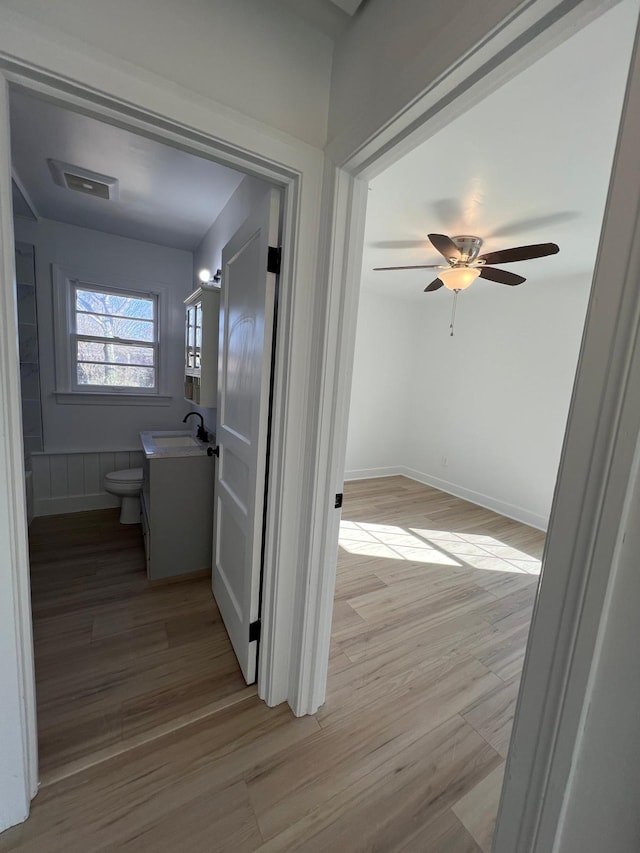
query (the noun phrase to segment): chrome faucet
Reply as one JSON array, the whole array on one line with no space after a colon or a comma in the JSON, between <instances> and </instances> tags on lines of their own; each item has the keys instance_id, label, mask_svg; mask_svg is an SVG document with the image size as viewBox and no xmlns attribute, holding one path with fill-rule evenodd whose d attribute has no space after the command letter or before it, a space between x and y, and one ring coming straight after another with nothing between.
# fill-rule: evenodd
<instances>
[{"instance_id":1,"label":"chrome faucet","mask_svg":"<svg viewBox=\"0 0 640 853\"><path fill-rule=\"evenodd\" d=\"M194 415L200 418L200 424L198 425L196 434L198 439L204 442L209 442L209 435L207 431L204 426L204 419L202 415L198 412L194 411L189 411L185 416L182 422L187 423L190 416Z\"/></svg>"}]
</instances>

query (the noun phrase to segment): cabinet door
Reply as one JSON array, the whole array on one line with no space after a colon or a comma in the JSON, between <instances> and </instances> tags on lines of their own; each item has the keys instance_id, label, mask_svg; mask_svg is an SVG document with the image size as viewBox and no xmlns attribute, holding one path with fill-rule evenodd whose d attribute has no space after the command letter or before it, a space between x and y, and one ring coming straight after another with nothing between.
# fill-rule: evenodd
<instances>
[{"instance_id":1,"label":"cabinet door","mask_svg":"<svg viewBox=\"0 0 640 853\"><path fill-rule=\"evenodd\" d=\"M186 334L185 357L185 365L186 369L193 369L195 365L195 306L191 306L187 309L186 316Z\"/></svg>"},{"instance_id":2,"label":"cabinet door","mask_svg":"<svg viewBox=\"0 0 640 853\"><path fill-rule=\"evenodd\" d=\"M202 347L202 303L198 303L193 307L195 308L194 331L194 368L200 369L202 365L201 361Z\"/></svg>"}]
</instances>

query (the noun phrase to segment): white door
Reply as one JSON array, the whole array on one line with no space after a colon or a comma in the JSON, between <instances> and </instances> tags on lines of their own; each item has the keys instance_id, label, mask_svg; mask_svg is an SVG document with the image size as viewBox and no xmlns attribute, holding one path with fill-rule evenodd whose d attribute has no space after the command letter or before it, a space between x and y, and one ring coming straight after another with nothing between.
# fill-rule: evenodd
<instances>
[{"instance_id":1,"label":"white door","mask_svg":"<svg viewBox=\"0 0 640 853\"><path fill-rule=\"evenodd\" d=\"M223 249L219 331L219 361L217 411L217 440L219 456L216 468L215 544L212 586L214 595L246 681L253 684L257 675L257 640L253 638L259 620L262 544L266 478L267 438L270 402L271 362L276 286L276 274L268 271L269 247L278 247L279 219L279 193L272 189Z\"/></svg>"}]
</instances>

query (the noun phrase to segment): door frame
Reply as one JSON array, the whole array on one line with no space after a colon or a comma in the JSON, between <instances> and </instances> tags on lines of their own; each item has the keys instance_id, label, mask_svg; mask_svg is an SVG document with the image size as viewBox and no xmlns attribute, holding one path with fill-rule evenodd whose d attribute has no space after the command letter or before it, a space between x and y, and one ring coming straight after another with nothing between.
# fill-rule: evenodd
<instances>
[{"instance_id":1,"label":"door frame","mask_svg":"<svg viewBox=\"0 0 640 853\"><path fill-rule=\"evenodd\" d=\"M550 853L558 836L589 696L591 667L615 577L623 505L634 484L634 455L640 424L640 387L629 379L640 374L640 219L636 205L640 192L640 172L636 154L640 138L640 65L637 33L630 74L634 107L623 111L593 283L551 514L538 596L533 616L494 839L494 853ZM311 714L324 700L331 624L339 518L332 510L334 493L342 492L355 338L367 182L474 104L617 3L591 0L563 3L532 0L522 5L499 33L495 33L356 150L350 151L348 138L335 139L326 151L340 165L326 189L334 229L324 236L324 252L330 280L322 374L325 392L316 415L318 426L317 483L311 535L316 539L309 571L315 574L303 622L308 631L301 653L308 657L298 671L311 680L304 688Z\"/></svg>"},{"instance_id":2,"label":"door frame","mask_svg":"<svg viewBox=\"0 0 640 853\"><path fill-rule=\"evenodd\" d=\"M281 191L282 254L278 306L278 334L273 365L272 432L263 578L261 651L258 670L258 695L271 707L287 701L295 710L301 703L291 673L295 663L292 607L297 585L305 583L297 569L305 562L304 518L306 477L301 479L302 460L308 457L308 438L299 425L304 422L309 387L308 376L314 341L304 330L312 327L318 276L318 239L316 223L320 220L325 159L322 151L130 65L70 50L56 42L52 33L28 32L10 17L4 22L0 47L0 385L3 407L0 412L0 510L0 560L9 571L0 577L0 601L7 605L0 628L0 668L7 691L7 722L0 735L0 831L25 819L38 788L37 731L23 458L10 174L9 86L220 163L266 181ZM42 57L47 57L47 69L42 68ZM24 790L15 783L24 779Z\"/></svg>"},{"instance_id":3,"label":"door frame","mask_svg":"<svg viewBox=\"0 0 640 853\"><path fill-rule=\"evenodd\" d=\"M35 762L36 741L22 464L13 285L13 237L7 182L6 86L8 81L88 112L264 178L284 188L284 251L276 376L264 594L263 633L259 678L259 692L270 705L287 699L296 714L313 713L324 699L335 575L339 516L333 501L342 484L368 180L449 121L610 6L616 0L524 0L499 29L479 39L476 47L380 126L361 145L349 127L322 152L122 62L104 60L8 22L2 42L12 49L0 51L0 169L0 246L3 250L0 340L0 382L6 395L5 426L0 443L0 475L16 477L9 485L8 546L0 536L0 558L11 561L10 592L14 613L9 640L19 652L15 676L20 719L11 718L7 731L23 748L10 755L12 779L26 779L25 792L8 799L12 809L0 818L7 826L24 818L37 785ZM623 451L606 438L635 420L622 406L633 343L640 330L640 315L627 310L635 301L633 273L638 271L639 224L635 218L614 242L605 227L599 257L617 257L620 284L590 311L551 521L543 578L554 575L569 617L560 626L558 609L537 607L520 696L546 698L545 715L525 712L519 703L495 848L496 853L550 850L538 844L545 813L549 839L557 797L547 797L561 751L567 757L572 731L559 743L560 722L577 725L579 710L564 707L571 687L574 699L586 685L590 653L604 605L608 571L601 571L597 585L580 583L586 560L606 562L618 531L615 513L602 514L607 489L625 490L630 470ZM628 152L615 163L618 186L640 186ZM596 357L609 344L615 344L606 377ZM576 482L585 487L580 507L570 505ZM620 139L633 149L635 127L627 127ZM609 210L625 205L613 192ZM0 781L3 807L6 786ZM597 430L602 422L612 433Z\"/></svg>"}]
</instances>

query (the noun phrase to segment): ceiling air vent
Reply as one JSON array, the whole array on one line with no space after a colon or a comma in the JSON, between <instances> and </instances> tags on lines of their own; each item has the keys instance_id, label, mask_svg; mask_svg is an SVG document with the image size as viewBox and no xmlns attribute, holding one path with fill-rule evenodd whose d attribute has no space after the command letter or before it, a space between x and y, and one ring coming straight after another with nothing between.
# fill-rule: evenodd
<instances>
[{"instance_id":1,"label":"ceiling air vent","mask_svg":"<svg viewBox=\"0 0 640 853\"><path fill-rule=\"evenodd\" d=\"M118 179L70 164L55 160L49 158L48 163L54 182L64 188L102 199L111 200L118 198Z\"/></svg>"}]
</instances>

